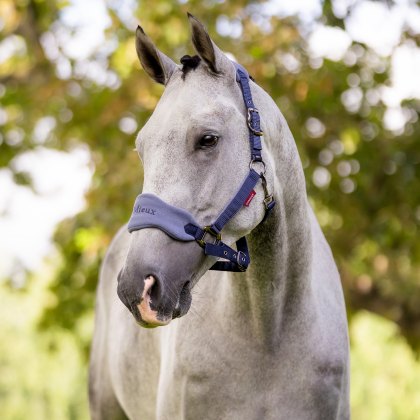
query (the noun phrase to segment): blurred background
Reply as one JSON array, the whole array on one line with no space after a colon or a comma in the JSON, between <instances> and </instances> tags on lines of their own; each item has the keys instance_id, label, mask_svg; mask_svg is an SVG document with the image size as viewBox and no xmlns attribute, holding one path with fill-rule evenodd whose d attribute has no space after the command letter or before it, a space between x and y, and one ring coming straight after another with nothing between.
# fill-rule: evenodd
<instances>
[{"instance_id":1,"label":"blurred background","mask_svg":"<svg viewBox=\"0 0 420 420\"><path fill-rule=\"evenodd\" d=\"M70 0L0 0L0 418L5 419L87 419L87 364L93 325L94 294L100 263L115 231L128 219L135 198L141 189L142 171L134 147L135 136L156 105L163 88L151 82L138 63L134 46L134 31L139 22L161 50L177 61L185 54L193 54L186 14L187 9L204 22L218 45L246 67L259 84L270 93L286 117L297 143L305 171L309 197L339 265L348 305L352 358L351 400L354 420L418 419L420 411L420 141L420 7L416 1L312 0L225 1L221 0Z\"/></svg>"}]
</instances>

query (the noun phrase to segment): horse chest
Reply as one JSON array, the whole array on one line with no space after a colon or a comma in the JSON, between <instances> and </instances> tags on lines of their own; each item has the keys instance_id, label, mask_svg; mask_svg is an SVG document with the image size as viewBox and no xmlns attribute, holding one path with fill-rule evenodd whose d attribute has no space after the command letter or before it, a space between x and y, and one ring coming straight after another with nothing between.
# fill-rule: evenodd
<instances>
[{"instance_id":1,"label":"horse chest","mask_svg":"<svg viewBox=\"0 0 420 420\"><path fill-rule=\"evenodd\" d=\"M311 418L306 414L313 409L313 396L319 380L316 376L311 374L311 367L304 364L304 357L300 357L300 363L284 363L281 354L268 354L255 347L228 336L223 332L215 330L204 335L193 329L189 320L188 330L183 331L182 324L176 333L165 331L162 338L161 366L157 402L157 418L162 419L178 418L183 419L230 419L234 418L255 419L265 419L296 418L296 414L301 413L301 418Z\"/></svg>"},{"instance_id":2,"label":"horse chest","mask_svg":"<svg viewBox=\"0 0 420 420\"><path fill-rule=\"evenodd\" d=\"M339 400L337 393L340 386L340 374L327 363L316 366L310 352L301 346L293 347L290 339L285 337L282 348L273 354L257 345L248 335L239 335L220 325L213 314L203 308L203 317L194 314L178 320L167 327L157 330L142 330L135 326L134 341L126 341L126 332L117 340L119 344L111 358L115 367L114 379L118 379L114 384L120 401L130 418L137 419L230 419L241 418L245 419L336 418L336 403L329 402Z\"/></svg>"}]
</instances>

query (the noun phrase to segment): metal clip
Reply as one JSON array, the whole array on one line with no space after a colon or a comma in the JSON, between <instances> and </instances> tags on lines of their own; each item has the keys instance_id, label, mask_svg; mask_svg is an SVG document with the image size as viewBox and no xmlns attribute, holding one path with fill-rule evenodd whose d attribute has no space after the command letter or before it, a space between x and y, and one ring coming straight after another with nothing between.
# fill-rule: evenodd
<instances>
[{"instance_id":1,"label":"metal clip","mask_svg":"<svg viewBox=\"0 0 420 420\"><path fill-rule=\"evenodd\" d=\"M273 195L269 193L265 176L264 177L264 173L261 174L261 179L262 185L264 192L264 200L263 200L266 211L269 210L270 210L270 205L274 200Z\"/></svg>"}]
</instances>

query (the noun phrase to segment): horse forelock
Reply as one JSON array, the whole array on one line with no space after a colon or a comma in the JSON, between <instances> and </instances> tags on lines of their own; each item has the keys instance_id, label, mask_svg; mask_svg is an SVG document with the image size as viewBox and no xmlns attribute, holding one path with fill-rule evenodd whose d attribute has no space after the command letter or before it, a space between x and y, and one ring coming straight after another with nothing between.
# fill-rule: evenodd
<instances>
[{"instance_id":1,"label":"horse forelock","mask_svg":"<svg viewBox=\"0 0 420 420\"><path fill-rule=\"evenodd\" d=\"M182 74L182 79L185 80L186 75L192 70L196 69L199 66L201 59L198 55L191 56L187 55L184 55L180 60L181 64L183 65L182 70L183 76Z\"/></svg>"}]
</instances>

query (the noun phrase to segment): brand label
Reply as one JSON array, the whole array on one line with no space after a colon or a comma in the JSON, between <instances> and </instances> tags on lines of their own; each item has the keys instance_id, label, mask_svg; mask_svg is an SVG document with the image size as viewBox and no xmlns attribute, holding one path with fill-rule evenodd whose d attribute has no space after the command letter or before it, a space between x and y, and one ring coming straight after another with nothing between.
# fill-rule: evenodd
<instances>
[{"instance_id":1,"label":"brand label","mask_svg":"<svg viewBox=\"0 0 420 420\"><path fill-rule=\"evenodd\" d=\"M250 204L252 200L256 194L257 193L253 190L252 190L246 199L243 205L246 207L248 207Z\"/></svg>"},{"instance_id":2,"label":"brand label","mask_svg":"<svg viewBox=\"0 0 420 420\"><path fill-rule=\"evenodd\" d=\"M146 213L152 215L156 215L156 209L149 208L138 206L136 206L136 208L134 210L135 213Z\"/></svg>"}]
</instances>

